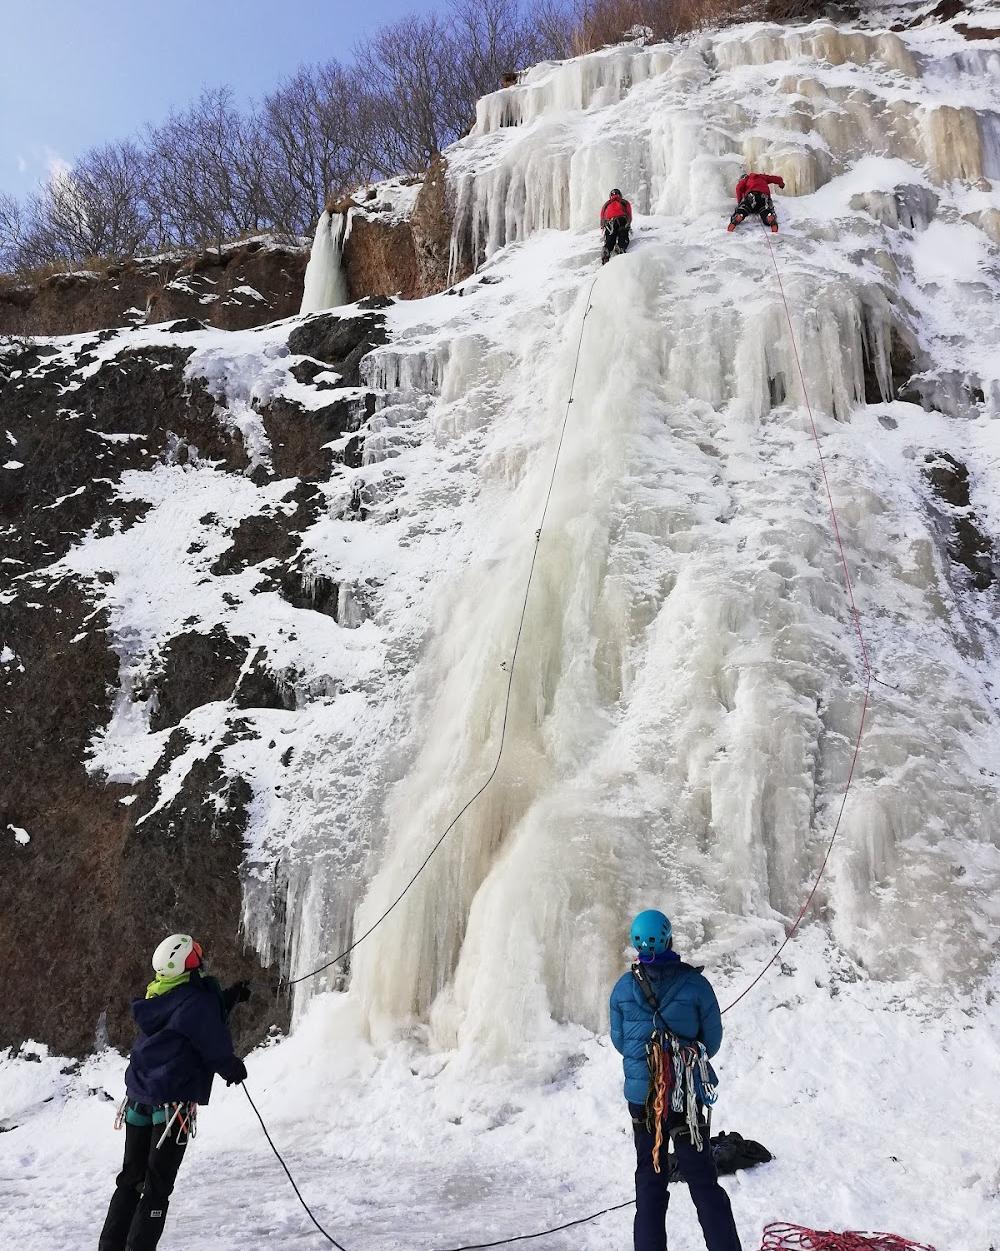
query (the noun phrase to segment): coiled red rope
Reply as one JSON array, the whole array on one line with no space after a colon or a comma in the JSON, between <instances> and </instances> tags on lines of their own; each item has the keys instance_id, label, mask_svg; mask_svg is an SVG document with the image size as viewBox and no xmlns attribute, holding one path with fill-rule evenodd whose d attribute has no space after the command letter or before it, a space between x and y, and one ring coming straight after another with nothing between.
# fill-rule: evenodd
<instances>
[{"instance_id":1,"label":"coiled red rope","mask_svg":"<svg viewBox=\"0 0 1000 1251\"><path fill-rule=\"evenodd\" d=\"M771 1223L764 1229L761 1251L936 1251L932 1246L889 1233L850 1231L842 1232L815 1230L803 1226L784 1223Z\"/></svg>"}]
</instances>

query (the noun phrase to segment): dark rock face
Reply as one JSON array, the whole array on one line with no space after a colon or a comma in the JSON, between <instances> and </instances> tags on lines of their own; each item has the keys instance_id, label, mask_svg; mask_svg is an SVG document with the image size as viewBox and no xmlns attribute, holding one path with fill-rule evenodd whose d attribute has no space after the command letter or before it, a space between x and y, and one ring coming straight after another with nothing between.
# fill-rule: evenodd
<instances>
[{"instance_id":1,"label":"dark rock face","mask_svg":"<svg viewBox=\"0 0 1000 1251\"><path fill-rule=\"evenodd\" d=\"M996 583L999 560L989 535L980 526L971 503L968 468L947 453L934 453L927 456L924 472L938 499L938 510L943 513L948 530L948 553L952 560L966 570L975 589L983 592Z\"/></svg>"},{"instance_id":2,"label":"dark rock face","mask_svg":"<svg viewBox=\"0 0 1000 1251\"><path fill-rule=\"evenodd\" d=\"M82 333L105 327L125 327L186 319L224 329L246 329L296 314L300 308L308 248L302 245L282 245L262 240L251 240L188 256L173 255L160 258L128 260L104 267L101 271L52 275L33 284L13 279L0 279L0 334L55 335Z\"/></svg>"},{"instance_id":3,"label":"dark rock face","mask_svg":"<svg viewBox=\"0 0 1000 1251\"><path fill-rule=\"evenodd\" d=\"M323 443L350 435L360 450L374 396L301 408L277 394L260 412L272 445L272 463L254 468L237 425L225 420L225 399L188 370L196 333L186 324L154 344L114 331L71 345L0 341L0 403L11 461L19 467L0 474L0 759L0 940L8 953L0 986L0 1047L34 1038L64 1053L81 1054L106 1041L127 1048L133 1035L128 1000L150 980L149 954L166 933L190 929L199 935L221 980L250 977L255 994L233 1017L240 1048L288 1021L288 997L279 992L277 966L265 968L241 941L242 883L252 784L226 756L226 749L260 737L257 717L294 708L293 674L269 656L267 640L252 640L220 619L191 618L157 645L125 688L123 641L105 599L118 585L113 570L81 575L58 563L86 540L130 532L153 506L123 488L123 474L144 480L159 466L188 466L203 477L238 478L260 502L234 519L220 508L200 515L198 537L178 549L195 562L209 540L220 554L199 567L201 583L218 584L223 605L244 603L258 593L278 594L292 611L336 618L341 590L335 578L311 570L301 539L329 505L315 481L330 482L348 450L323 450ZM301 364L304 351L322 370L360 382L360 359L386 336L381 320L373 311L352 320L322 314L292 331L286 368ZM105 774L87 766L122 694L145 713L159 758L146 776ZM206 740L197 717L217 706L215 738ZM277 500L272 484L287 478L298 480ZM290 756L274 743L276 768Z\"/></svg>"},{"instance_id":4,"label":"dark rock face","mask_svg":"<svg viewBox=\"0 0 1000 1251\"><path fill-rule=\"evenodd\" d=\"M167 643L160 654L161 670L150 683L154 702L150 717L150 729L157 731L176 726L189 712L207 702L229 699L235 690L240 673L248 654L247 639L231 639L219 625L207 633L194 632L178 636Z\"/></svg>"},{"instance_id":5,"label":"dark rock face","mask_svg":"<svg viewBox=\"0 0 1000 1251\"><path fill-rule=\"evenodd\" d=\"M446 176L447 162L439 153L432 162L419 193L411 220L414 250L418 274L419 294L424 295L440 292L449 285L449 270L454 207L450 200ZM450 277L452 281L459 281L468 276L469 268L463 268Z\"/></svg>"},{"instance_id":6,"label":"dark rock face","mask_svg":"<svg viewBox=\"0 0 1000 1251\"><path fill-rule=\"evenodd\" d=\"M919 396L911 388L911 381L916 370L916 363L914 349L898 328L893 326L890 332L889 357L889 394L884 394L884 389L878 375L875 361L867 343L864 360L864 399L866 404L877 404L881 402L898 399L912 400L919 403Z\"/></svg>"},{"instance_id":7,"label":"dark rock face","mask_svg":"<svg viewBox=\"0 0 1000 1251\"><path fill-rule=\"evenodd\" d=\"M381 319L371 314L343 319L332 313L320 313L301 324L289 336L288 344L290 352L313 358L329 367L335 367L343 386L355 386L360 383L359 364L361 359L377 345L387 341Z\"/></svg>"}]
</instances>

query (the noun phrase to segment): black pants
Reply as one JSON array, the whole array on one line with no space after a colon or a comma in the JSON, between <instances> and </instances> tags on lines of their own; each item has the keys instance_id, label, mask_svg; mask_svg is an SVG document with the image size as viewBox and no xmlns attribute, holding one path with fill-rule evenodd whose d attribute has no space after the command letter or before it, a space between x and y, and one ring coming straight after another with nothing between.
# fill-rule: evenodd
<instances>
[{"instance_id":1,"label":"black pants","mask_svg":"<svg viewBox=\"0 0 1000 1251\"><path fill-rule=\"evenodd\" d=\"M162 1146L156 1147L164 1131L164 1125L136 1126L127 1123L123 1167L116 1180L116 1186L100 1238L98 1251L154 1251L164 1228L169 1199L186 1147L186 1139L180 1144L175 1140L180 1127L175 1123Z\"/></svg>"},{"instance_id":2,"label":"black pants","mask_svg":"<svg viewBox=\"0 0 1000 1251\"><path fill-rule=\"evenodd\" d=\"M738 204L731 218L733 224L738 224L738 220L742 220L755 214L759 214L764 224L769 226L776 221L774 206L770 196L756 191L749 191Z\"/></svg>"},{"instance_id":3,"label":"black pants","mask_svg":"<svg viewBox=\"0 0 1000 1251\"><path fill-rule=\"evenodd\" d=\"M630 236L630 227L626 218L614 218L604 226L604 245L602 259L607 260L616 248L621 252L625 252L629 246Z\"/></svg>"},{"instance_id":4,"label":"black pants","mask_svg":"<svg viewBox=\"0 0 1000 1251\"><path fill-rule=\"evenodd\" d=\"M653 1161L654 1135L646 1129L643 1105L628 1104L632 1118L637 1160L635 1176L636 1208L634 1223L634 1251L666 1251L666 1213L669 1200L666 1156L669 1131L675 1131L684 1126L684 1118L677 1113L670 1112L664 1131L660 1155L662 1172L656 1173ZM742 1251L732 1212L729 1196L719 1183L715 1165L706 1134L702 1151L695 1150L686 1132L675 1134L673 1140L681 1175L689 1188L708 1251Z\"/></svg>"}]
</instances>

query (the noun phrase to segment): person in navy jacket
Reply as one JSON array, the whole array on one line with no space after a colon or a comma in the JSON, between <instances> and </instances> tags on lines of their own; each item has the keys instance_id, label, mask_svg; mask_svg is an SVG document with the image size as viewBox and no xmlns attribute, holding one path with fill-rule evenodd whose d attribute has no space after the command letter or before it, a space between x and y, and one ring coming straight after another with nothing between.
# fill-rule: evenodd
<instances>
[{"instance_id":1,"label":"person in navy jacket","mask_svg":"<svg viewBox=\"0 0 1000 1251\"><path fill-rule=\"evenodd\" d=\"M683 1042L702 1042L710 1058L719 1050L723 1036L721 1013L713 988L699 970L682 962L673 947L671 922L661 911L649 910L637 915L629 935L638 954L639 966L658 1005L654 1027L654 1010L633 970L622 975L613 988L610 1001L611 1039L623 1058L624 1091L632 1121L637 1160L634 1251L666 1251L666 1214L669 1199L666 1160L661 1160L661 1172L654 1167L655 1135L647 1129L646 1102L651 1083L645 1048L655 1029L667 1029ZM708 1251L742 1251L727 1193L719 1183L707 1135L703 1135L703 1150L696 1150L689 1137L684 1112L667 1111L661 1153L665 1156L665 1144L672 1138L682 1177L689 1187Z\"/></svg>"},{"instance_id":2,"label":"person in navy jacket","mask_svg":"<svg viewBox=\"0 0 1000 1251\"><path fill-rule=\"evenodd\" d=\"M735 193L737 205L727 228L731 233L748 216L758 214L765 225L770 227L772 233L778 233L777 219L770 193L770 186L775 185L784 190L784 182L781 176L748 171L744 169L736 186Z\"/></svg>"},{"instance_id":3,"label":"person in navy jacket","mask_svg":"<svg viewBox=\"0 0 1000 1251\"><path fill-rule=\"evenodd\" d=\"M244 1082L248 1071L235 1053L227 1022L234 1004L250 998L249 984L241 981L224 992L216 980L203 974L203 948L189 935L174 934L163 941L153 955L154 978L143 997L133 999L132 1010L140 1032L131 1052L125 1079L127 1096L122 1115L126 1133L124 1159L99 1242L99 1251L154 1251L164 1228L169 1199L191 1132L197 1105L208 1103L215 1074L222 1076L228 1085Z\"/></svg>"}]
</instances>

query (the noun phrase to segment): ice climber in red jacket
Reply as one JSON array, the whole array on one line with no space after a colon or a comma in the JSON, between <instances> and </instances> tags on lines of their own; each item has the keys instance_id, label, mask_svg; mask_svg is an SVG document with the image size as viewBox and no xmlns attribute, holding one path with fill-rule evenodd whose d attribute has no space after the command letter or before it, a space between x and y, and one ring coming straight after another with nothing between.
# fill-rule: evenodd
<instances>
[{"instance_id":1,"label":"ice climber in red jacket","mask_svg":"<svg viewBox=\"0 0 1000 1251\"><path fill-rule=\"evenodd\" d=\"M615 188L610 191L609 197L601 209L600 220L604 233L604 243L602 255L602 264L606 264L612 254L625 252L629 245L629 238L632 219L632 207L629 201L623 198L620 189Z\"/></svg>"},{"instance_id":2,"label":"ice climber in red jacket","mask_svg":"<svg viewBox=\"0 0 1000 1251\"><path fill-rule=\"evenodd\" d=\"M763 223L770 227L772 233L778 233L777 220L769 189L772 184L784 189L784 180L779 176L750 171L743 169L735 190L737 206L729 222L728 229L731 233L745 218L754 214L759 214Z\"/></svg>"}]
</instances>

